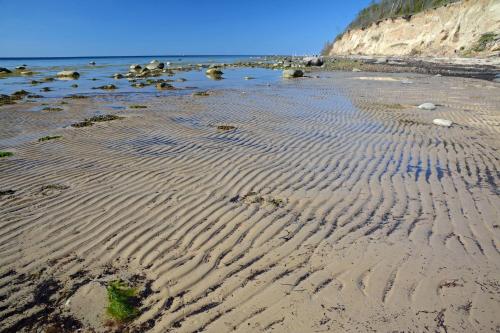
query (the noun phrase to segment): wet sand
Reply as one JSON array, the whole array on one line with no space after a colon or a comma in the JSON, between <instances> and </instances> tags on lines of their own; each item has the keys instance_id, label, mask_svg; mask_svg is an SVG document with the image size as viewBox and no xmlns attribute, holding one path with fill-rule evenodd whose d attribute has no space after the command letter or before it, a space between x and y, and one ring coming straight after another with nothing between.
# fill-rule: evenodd
<instances>
[{"instance_id":1,"label":"wet sand","mask_svg":"<svg viewBox=\"0 0 500 333\"><path fill-rule=\"evenodd\" d=\"M499 250L500 222L500 84L473 79L407 74L325 72L318 77L289 80L270 85L217 91L206 97L176 96L152 98L138 103L149 106L145 109L116 109L108 111L125 118L82 128L63 128L44 132L44 126L64 125L88 116L88 109L111 104L92 98L80 101L68 100L67 109L42 122L43 115L22 110L23 104L0 108L1 143L16 155L0 160L0 222L0 328L5 331L35 332L37 327L74 320L98 332L108 330L105 317L90 318L68 305L82 287L120 277L135 281L143 287L141 314L130 326L132 331L163 332L425 332L493 332L500 327L500 254ZM455 124L450 129L431 125L434 118L451 119ZM59 134L64 138L40 143L33 141L42 134ZM435 111L419 110L416 105L429 101L439 105ZM220 131L218 125L231 125L237 129ZM118 96L112 105L121 104Z\"/></svg>"}]
</instances>

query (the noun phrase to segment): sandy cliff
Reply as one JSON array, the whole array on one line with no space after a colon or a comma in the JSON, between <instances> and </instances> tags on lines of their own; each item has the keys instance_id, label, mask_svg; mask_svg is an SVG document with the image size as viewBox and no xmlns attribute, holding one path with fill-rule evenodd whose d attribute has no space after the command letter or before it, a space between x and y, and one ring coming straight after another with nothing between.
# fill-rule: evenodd
<instances>
[{"instance_id":1,"label":"sandy cliff","mask_svg":"<svg viewBox=\"0 0 500 333\"><path fill-rule=\"evenodd\" d=\"M407 55L440 56L480 55L487 56L498 54L500 50L500 0L465 0L458 3L425 11L410 17L405 18L387 19L373 24L367 28L348 31L338 40L334 44L329 55L348 55L352 54L375 55Z\"/></svg>"}]
</instances>

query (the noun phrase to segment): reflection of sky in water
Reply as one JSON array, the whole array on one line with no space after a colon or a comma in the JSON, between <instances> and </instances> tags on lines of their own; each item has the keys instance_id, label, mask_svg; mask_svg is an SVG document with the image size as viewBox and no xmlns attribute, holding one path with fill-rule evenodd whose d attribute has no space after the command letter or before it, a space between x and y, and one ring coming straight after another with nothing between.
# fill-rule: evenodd
<instances>
[{"instance_id":1,"label":"reflection of sky in water","mask_svg":"<svg viewBox=\"0 0 500 333\"><path fill-rule=\"evenodd\" d=\"M125 79L116 80L111 77L115 73L125 74L131 64L136 63L144 65L155 59L165 62L170 61L172 67L189 64L230 63L249 60L249 57L237 56L214 56L210 57L199 56L195 57L134 57L112 58L75 58L53 59L0 59L0 67L5 67L11 69L26 63L28 70L35 72L35 75L0 78L0 93L7 94L23 89L35 94L39 94L45 97L59 97L71 94L98 94L111 92L91 88L109 84L113 84L119 88L111 93L131 93L158 92L154 85L141 88L130 87L132 83ZM280 77L281 72L263 69L251 68L225 68L223 80L211 80L205 76L205 69L186 72L179 71L173 76L164 75L150 78L154 80L163 79L177 80L183 78L187 81L170 83L177 88L186 88L195 87L199 89L238 88L250 85L271 83ZM36 85L31 84L32 79L39 81L47 77L53 77L61 70L76 70L82 75L76 80L56 80L52 82L46 82ZM53 90L45 93L40 90L45 87L49 87ZM252 76L256 80L244 80L244 76ZM171 94L176 91L164 91L160 94ZM87 64L91 61L96 61L96 66ZM77 89L70 86L74 84L78 84Z\"/></svg>"}]
</instances>

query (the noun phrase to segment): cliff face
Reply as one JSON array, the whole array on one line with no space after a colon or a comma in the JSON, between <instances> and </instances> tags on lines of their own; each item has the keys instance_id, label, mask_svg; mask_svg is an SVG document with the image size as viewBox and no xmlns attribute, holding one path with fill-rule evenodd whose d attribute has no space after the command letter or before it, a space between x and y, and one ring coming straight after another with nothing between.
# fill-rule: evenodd
<instances>
[{"instance_id":1,"label":"cliff face","mask_svg":"<svg viewBox=\"0 0 500 333\"><path fill-rule=\"evenodd\" d=\"M402 56L406 55L439 56L484 55L498 54L500 50L500 0L464 0L464 1L425 11L408 18L387 19L373 24L365 29L357 29L347 32L338 40L334 44L329 55L393 55Z\"/></svg>"}]
</instances>

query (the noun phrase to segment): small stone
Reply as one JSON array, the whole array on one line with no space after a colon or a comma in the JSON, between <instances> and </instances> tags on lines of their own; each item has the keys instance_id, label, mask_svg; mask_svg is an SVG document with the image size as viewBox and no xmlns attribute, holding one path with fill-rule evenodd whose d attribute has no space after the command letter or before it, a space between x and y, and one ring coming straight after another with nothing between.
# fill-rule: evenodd
<instances>
[{"instance_id":1,"label":"small stone","mask_svg":"<svg viewBox=\"0 0 500 333\"><path fill-rule=\"evenodd\" d=\"M353 72L361 72L361 70L357 68L353 68L352 71Z\"/></svg>"},{"instance_id":2,"label":"small stone","mask_svg":"<svg viewBox=\"0 0 500 333\"><path fill-rule=\"evenodd\" d=\"M91 61L90 60L89 65L96 65L96 62L95 61Z\"/></svg>"},{"instance_id":3,"label":"small stone","mask_svg":"<svg viewBox=\"0 0 500 333\"><path fill-rule=\"evenodd\" d=\"M432 103L424 103L418 106L419 109L428 110L435 110L436 108L436 106Z\"/></svg>"},{"instance_id":4,"label":"small stone","mask_svg":"<svg viewBox=\"0 0 500 333\"><path fill-rule=\"evenodd\" d=\"M433 124L440 126L447 127L451 127L453 123L451 120L444 119L440 119L438 118L433 120Z\"/></svg>"},{"instance_id":5,"label":"small stone","mask_svg":"<svg viewBox=\"0 0 500 333\"><path fill-rule=\"evenodd\" d=\"M123 75L119 73L115 73L113 76L114 79L122 79L124 76Z\"/></svg>"}]
</instances>

